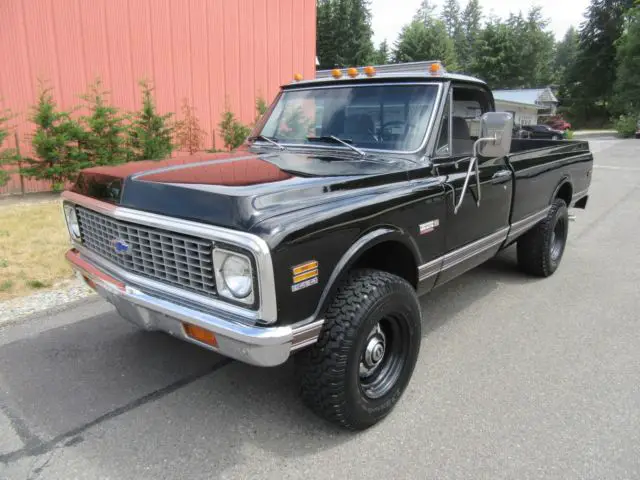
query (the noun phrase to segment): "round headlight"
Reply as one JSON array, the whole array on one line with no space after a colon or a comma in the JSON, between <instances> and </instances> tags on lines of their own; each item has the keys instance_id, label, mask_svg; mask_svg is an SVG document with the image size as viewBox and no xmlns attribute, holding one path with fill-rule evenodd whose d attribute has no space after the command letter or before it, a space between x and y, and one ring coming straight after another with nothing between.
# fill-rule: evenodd
<instances>
[{"instance_id":1,"label":"round headlight","mask_svg":"<svg viewBox=\"0 0 640 480\"><path fill-rule=\"evenodd\" d=\"M233 296L240 299L245 298L251 293L253 282L251 271L251 266L248 259L234 255L230 255L224 260L221 271L226 286Z\"/></svg>"},{"instance_id":2,"label":"round headlight","mask_svg":"<svg viewBox=\"0 0 640 480\"><path fill-rule=\"evenodd\" d=\"M81 234L79 225L78 220L76 214L75 207L71 205L64 205L64 211L67 225L70 233L73 239L77 240L81 240Z\"/></svg>"}]
</instances>

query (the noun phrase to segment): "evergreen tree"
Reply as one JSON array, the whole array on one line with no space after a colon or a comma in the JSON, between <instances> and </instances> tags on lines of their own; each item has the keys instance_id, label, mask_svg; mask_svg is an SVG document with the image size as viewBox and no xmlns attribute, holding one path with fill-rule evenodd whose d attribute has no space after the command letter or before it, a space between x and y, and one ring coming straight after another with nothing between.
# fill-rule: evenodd
<instances>
[{"instance_id":1,"label":"evergreen tree","mask_svg":"<svg viewBox=\"0 0 640 480\"><path fill-rule=\"evenodd\" d=\"M513 25L515 20L511 18L511 24L493 21L487 24L485 28L478 36L476 40L476 50L470 67L474 74L486 81L491 88L506 88L521 87L524 80L521 73L520 51L522 47L517 41Z\"/></svg>"},{"instance_id":2,"label":"evergreen tree","mask_svg":"<svg viewBox=\"0 0 640 480\"><path fill-rule=\"evenodd\" d=\"M633 0L592 0L586 12L586 19L580 27L578 49L575 63L569 73L564 102L569 106L574 117L581 120L600 118L603 123L611 116L611 102L613 91L613 87L616 83L616 55L616 43L623 33L624 19L624 14L633 5Z\"/></svg>"},{"instance_id":3,"label":"evergreen tree","mask_svg":"<svg viewBox=\"0 0 640 480\"><path fill-rule=\"evenodd\" d=\"M15 149L3 148L4 143L10 133L7 123L11 117L10 112L5 110L4 112L0 112L0 186L5 185L8 181L12 172L2 168L5 165L11 165L18 161L17 151Z\"/></svg>"},{"instance_id":4,"label":"evergreen tree","mask_svg":"<svg viewBox=\"0 0 640 480\"><path fill-rule=\"evenodd\" d=\"M221 116L221 120L219 124L220 131L222 135L225 147L230 151L240 146L251 133L251 129L247 126L243 124L236 118L234 113L227 107Z\"/></svg>"},{"instance_id":5,"label":"evergreen tree","mask_svg":"<svg viewBox=\"0 0 640 480\"><path fill-rule=\"evenodd\" d=\"M426 25L430 24L433 19L435 15L434 13L436 8L434 4L432 4L430 0L422 0L420 5L413 18L413 22L420 22Z\"/></svg>"},{"instance_id":6,"label":"evergreen tree","mask_svg":"<svg viewBox=\"0 0 640 480\"><path fill-rule=\"evenodd\" d=\"M389 63L390 59L390 54L388 44L385 38L380 44L376 52L372 63L380 65Z\"/></svg>"},{"instance_id":7,"label":"evergreen tree","mask_svg":"<svg viewBox=\"0 0 640 480\"><path fill-rule=\"evenodd\" d=\"M373 59L374 51L372 40L371 17L369 0L319 0L317 7L317 53L321 69L362 65L369 63Z\"/></svg>"},{"instance_id":8,"label":"evergreen tree","mask_svg":"<svg viewBox=\"0 0 640 480\"><path fill-rule=\"evenodd\" d=\"M172 141L173 134L172 129L168 124L171 114L160 115L157 112L153 95L153 87L147 82L143 81L139 83L142 91L142 106L140 111L136 112L133 116L133 121L130 130L130 141L134 151L134 160L153 160L162 159L170 156L174 148Z\"/></svg>"},{"instance_id":9,"label":"evergreen tree","mask_svg":"<svg viewBox=\"0 0 640 480\"><path fill-rule=\"evenodd\" d=\"M37 158L25 158L26 166L20 172L25 176L40 179L47 179L52 181L54 190L62 189L65 181L74 181L80 169L90 166L86 153L79 145L84 138L84 132L79 123L71 119L70 114L64 111L59 111L49 88L41 87L37 103L33 109L31 120L36 126L35 134L32 138L32 145Z\"/></svg>"},{"instance_id":10,"label":"evergreen tree","mask_svg":"<svg viewBox=\"0 0 640 480\"><path fill-rule=\"evenodd\" d=\"M448 69L452 70L456 69L455 55L453 43L446 33L446 25L440 20L432 20L426 24L421 21L415 20L403 28L395 45L394 54L394 60L397 62L409 62L429 60L441 60Z\"/></svg>"},{"instance_id":11,"label":"evergreen tree","mask_svg":"<svg viewBox=\"0 0 640 480\"><path fill-rule=\"evenodd\" d=\"M460 30L461 24L460 13L460 6L458 0L446 0L444 4L441 16L443 21L445 24L448 34L450 38L455 39L458 34Z\"/></svg>"},{"instance_id":12,"label":"evergreen tree","mask_svg":"<svg viewBox=\"0 0 640 480\"><path fill-rule=\"evenodd\" d=\"M123 163L132 159L133 152L128 145L128 128L125 122L126 117L119 114L118 109L107 103L106 98L108 92L103 89L101 80L97 79L94 84L90 85L88 92L80 97L86 102L86 108L90 111L90 115L80 118L85 129L81 144L82 149L86 155L88 162L93 165L107 165Z\"/></svg>"},{"instance_id":13,"label":"evergreen tree","mask_svg":"<svg viewBox=\"0 0 640 480\"><path fill-rule=\"evenodd\" d=\"M618 43L617 54L617 59L618 65L616 73L616 80L614 86L614 113L621 114L625 113L637 120L640 116L640 8L636 7L629 10L627 15L625 31Z\"/></svg>"},{"instance_id":14,"label":"evergreen tree","mask_svg":"<svg viewBox=\"0 0 640 480\"><path fill-rule=\"evenodd\" d=\"M197 152L202 150L204 145L204 140L206 133L200 126L199 120L195 114L195 109L189 103L187 98L184 97L182 107L182 119L176 123L174 131L177 145L180 150L187 151L192 155Z\"/></svg>"},{"instance_id":15,"label":"evergreen tree","mask_svg":"<svg viewBox=\"0 0 640 480\"><path fill-rule=\"evenodd\" d=\"M469 0L462 13L460 24L460 31L458 35L455 39L455 48L457 60L461 71L467 72L471 72L471 67L475 60L476 44L481 31L481 25L483 16L481 7L478 0Z\"/></svg>"},{"instance_id":16,"label":"evergreen tree","mask_svg":"<svg viewBox=\"0 0 640 480\"><path fill-rule=\"evenodd\" d=\"M567 80L567 73L572 69L575 62L578 51L578 32L572 25L567 31L561 41L556 44L555 51L554 65L553 67L556 73L556 78L560 85L564 85Z\"/></svg>"}]
</instances>

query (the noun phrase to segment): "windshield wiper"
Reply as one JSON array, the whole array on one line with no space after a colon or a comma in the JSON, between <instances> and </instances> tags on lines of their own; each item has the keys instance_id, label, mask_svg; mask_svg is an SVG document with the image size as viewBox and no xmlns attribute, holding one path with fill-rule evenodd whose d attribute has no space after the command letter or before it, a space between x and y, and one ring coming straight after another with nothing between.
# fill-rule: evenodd
<instances>
[{"instance_id":1,"label":"windshield wiper","mask_svg":"<svg viewBox=\"0 0 640 480\"><path fill-rule=\"evenodd\" d=\"M248 138L249 141L262 140L267 142L277 147L281 150L285 150L287 148L282 145L276 141L264 135L260 134L260 135L253 136Z\"/></svg>"},{"instance_id":2,"label":"windshield wiper","mask_svg":"<svg viewBox=\"0 0 640 480\"><path fill-rule=\"evenodd\" d=\"M346 139L341 139L333 135L330 136L326 136L314 137L313 136L307 137L307 141L331 141L335 143L339 143L346 146L360 154L362 156L366 156L366 153L362 150L349 143L351 141Z\"/></svg>"}]
</instances>

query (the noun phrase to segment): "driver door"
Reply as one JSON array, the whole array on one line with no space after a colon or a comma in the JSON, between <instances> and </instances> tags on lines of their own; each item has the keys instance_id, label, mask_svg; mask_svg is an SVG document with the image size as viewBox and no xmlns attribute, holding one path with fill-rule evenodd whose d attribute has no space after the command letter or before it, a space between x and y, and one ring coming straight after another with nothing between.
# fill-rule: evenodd
<instances>
[{"instance_id":1,"label":"driver door","mask_svg":"<svg viewBox=\"0 0 640 480\"><path fill-rule=\"evenodd\" d=\"M513 191L512 173L505 157L495 158L479 157L479 192L476 182L475 169L469 171L474 145L480 134L480 116L491 109L490 97L487 91L479 87L453 86L449 93L448 106L441 125L434 160L439 175L445 176L446 204L446 222L445 255L441 272L437 281L439 285L482 263L497 253L508 232L510 208ZM466 192L461 200L464 183L469 176ZM454 206L460 202L457 212Z\"/></svg>"}]
</instances>

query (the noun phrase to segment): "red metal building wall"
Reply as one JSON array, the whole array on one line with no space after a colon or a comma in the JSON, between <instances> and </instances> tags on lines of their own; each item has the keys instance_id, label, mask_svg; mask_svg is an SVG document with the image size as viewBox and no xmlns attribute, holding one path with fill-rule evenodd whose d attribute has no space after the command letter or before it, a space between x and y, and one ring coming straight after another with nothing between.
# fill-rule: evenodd
<instances>
[{"instance_id":1,"label":"red metal building wall","mask_svg":"<svg viewBox=\"0 0 640 480\"><path fill-rule=\"evenodd\" d=\"M202 126L208 132L207 147L211 146L225 103L247 124L255 119L255 98L260 94L270 102L281 84L290 81L295 71L312 78L315 71L315 0L0 0L0 109L8 108L17 115L13 123L20 139L22 153L29 153L29 135L34 129L27 119L38 92L38 79L44 79L54 90L54 97L62 109L69 109L79 104L78 97L97 76L111 92L111 103L124 110L136 110L140 104L139 80L146 78L154 81L158 111L179 113L182 99L186 97L195 108ZM25 192L49 190L49 184L25 179ZM15 175L7 186L0 188L0 194L20 192L20 179ZM221 148L220 134L216 131L216 145Z\"/></svg>"}]
</instances>

